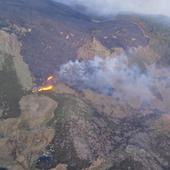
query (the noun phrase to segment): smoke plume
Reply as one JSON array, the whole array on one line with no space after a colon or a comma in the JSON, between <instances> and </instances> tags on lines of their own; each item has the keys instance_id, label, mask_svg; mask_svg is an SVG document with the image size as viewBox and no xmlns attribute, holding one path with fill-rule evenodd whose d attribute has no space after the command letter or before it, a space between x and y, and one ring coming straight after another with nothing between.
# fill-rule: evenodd
<instances>
[{"instance_id":1,"label":"smoke plume","mask_svg":"<svg viewBox=\"0 0 170 170\"><path fill-rule=\"evenodd\" d=\"M113 15L121 13L129 13L146 14L159 15L170 16L170 9L169 11L170 1L168 0L156 0L158 1L152 0L52 0L54 1L62 3L78 9L82 8L83 7L86 11L86 12L97 15L104 16Z\"/></svg>"},{"instance_id":2,"label":"smoke plume","mask_svg":"<svg viewBox=\"0 0 170 170\"><path fill-rule=\"evenodd\" d=\"M127 100L133 97L137 97L141 99L141 101L150 101L153 97L153 92L157 91L161 86L161 82L158 77L160 72L158 73L155 66L151 66L147 71L143 71L136 65L129 66L128 59L126 55L122 55L115 58L107 58L95 57L94 59L85 61L70 61L62 66L57 74L62 81L75 88L80 90L85 89L90 89L104 94L109 95ZM161 80L166 84L170 81L170 76L169 79L165 76L170 71L164 68L164 79ZM160 77L163 75L161 73Z\"/></svg>"}]
</instances>

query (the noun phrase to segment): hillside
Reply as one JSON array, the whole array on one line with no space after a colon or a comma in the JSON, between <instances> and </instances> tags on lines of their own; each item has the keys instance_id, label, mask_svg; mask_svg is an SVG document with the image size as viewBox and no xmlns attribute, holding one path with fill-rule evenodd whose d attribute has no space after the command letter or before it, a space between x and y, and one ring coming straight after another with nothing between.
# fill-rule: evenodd
<instances>
[{"instance_id":1,"label":"hillside","mask_svg":"<svg viewBox=\"0 0 170 170\"><path fill-rule=\"evenodd\" d=\"M169 73L170 59L169 43L170 39L169 24L164 22L160 24L160 17L129 15L121 15L109 20L87 16L64 5L44 0L0 0L0 128L0 169L5 170L129 170L170 170L170 164L170 83L170 77ZM46 87L46 83L53 86L52 91L38 91L38 87ZM52 80L48 80L50 74Z\"/></svg>"}]
</instances>

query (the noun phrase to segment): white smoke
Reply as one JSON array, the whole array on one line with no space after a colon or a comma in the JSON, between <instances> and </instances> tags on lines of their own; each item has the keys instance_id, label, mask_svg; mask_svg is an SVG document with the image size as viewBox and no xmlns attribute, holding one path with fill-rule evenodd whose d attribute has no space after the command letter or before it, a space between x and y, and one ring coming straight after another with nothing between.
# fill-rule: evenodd
<instances>
[{"instance_id":1,"label":"white smoke","mask_svg":"<svg viewBox=\"0 0 170 170\"><path fill-rule=\"evenodd\" d=\"M85 7L83 8L87 10L86 11L92 14L103 16L119 14L120 13L131 13L144 14L159 15L170 16L170 11L169 9L170 5L170 1L168 0L52 0L54 1L62 3L70 6L79 8L80 7Z\"/></svg>"},{"instance_id":2,"label":"white smoke","mask_svg":"<svg viewBox=\"0 0 170 170\"><path fill-rule=\"evenodd\" d=\"M131 97L139 97L143 101L147 101L151 99L153 95L150 89L154 86L153 80L154 80L152 72L142 72L137 65L129 66L127 56L123 55L115 58L105 58L95 57L94 59L86 61L81 61L76 60L75 62L71 61L61 66L60 70L58 74L59 78L66 83L71 86L75 88L80 90L85 89L89 89L94 90L98 92L111 95L114 97L123 98L128 100Z\"/></svg>"}]
</instances>

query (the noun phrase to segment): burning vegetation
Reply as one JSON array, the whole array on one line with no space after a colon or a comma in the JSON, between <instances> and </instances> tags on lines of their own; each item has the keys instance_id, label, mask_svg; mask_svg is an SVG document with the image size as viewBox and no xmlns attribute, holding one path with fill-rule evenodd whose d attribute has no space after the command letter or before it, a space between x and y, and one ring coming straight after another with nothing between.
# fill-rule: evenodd
<instances>
[{"instance_id":1,"label":"burning vegetation","mask_svg":"<svg viewBox=\"0 0 170 170\"><path fill-rule=\"evenodd\" d=\"M53 90L54 86L53 85L49 85L47 86L43 86L38 88L38 92L46 91L50 91Z\"/></svg>"},{"instance_id":2,"label":"burning vegetation","mask_svg":"<svg viewBox=\"0 0 170 170\"><path fill-rule=\"evenodd\" d=\"M54 76L51 76L47 77L47 79L43 82L42 86L36 86L32 88L32 92L34 93L41 92L50 91L54 90L55 79Z\"/></svg>"}]
</instances>

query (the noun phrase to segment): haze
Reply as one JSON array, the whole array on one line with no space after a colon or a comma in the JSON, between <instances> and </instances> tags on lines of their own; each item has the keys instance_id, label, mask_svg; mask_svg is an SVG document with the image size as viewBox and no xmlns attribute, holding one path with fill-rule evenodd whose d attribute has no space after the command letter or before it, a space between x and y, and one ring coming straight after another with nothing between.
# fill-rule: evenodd
<instances>
[{"instance_id":1,"label":"haze","mask_svg":"<svg viewBox=\"0 0 170 170\"><path fill-rule=\"evenodd\" d=\"M106 16L118 14L123 13L130 13L145 14L170 16L170 9L169 11L170 1L168 0L156 0L158 1L152 0L54 0L54 1L62 3L80 9L84 8L84 12L85 11L89 13L101 16Z\"/></svg>"}]
</instances>

